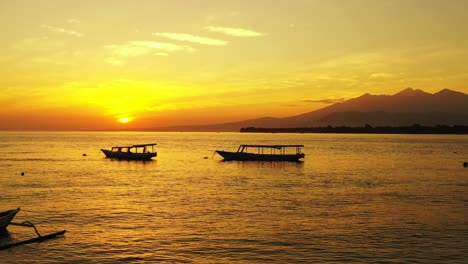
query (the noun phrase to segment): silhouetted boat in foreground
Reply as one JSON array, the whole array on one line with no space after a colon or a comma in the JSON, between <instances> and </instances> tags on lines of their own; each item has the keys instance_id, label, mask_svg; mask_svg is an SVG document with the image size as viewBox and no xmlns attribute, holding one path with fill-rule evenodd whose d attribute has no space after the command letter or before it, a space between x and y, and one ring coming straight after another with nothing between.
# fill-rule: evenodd
<instances>
[{"instance_id":1,"label":"silhouetted boat in foreground","mask_svg":"<svg viewBox=\"0 0 468 264\"><path fill-rule=\"evenodd\" d=\"M16 223L12 222L13 219L20 210L20 208L16 209L10 210L4 212L0 212L0 234L8 236L7 226L10 225L33 228L37 236L37 237L25 240L15 242L7 244L0 245L0 250L5 250L14 247L38 242L42 242L51 239L64 235L67 231L65 230L45 235L41 235L35 225L29 221L24 221L20 223Z\"/></svg>"},{"instance_id":2,"label":"silhouetted boat in foreground","mask_svg":"<svg viewBox=\"0 0 468 264\"><path fill-rule=\"evenodd\" d=\"M3 212L0 212L0 233L2 233L6 232L6 229L7 227L16 215L20 210L20 208L16 208L18 209L14 209Z\"/></svg>"},{"instance_id":3,"label":"silhouetted boat in foreground","mask_svg":"<svg viewBox=\"0 0 468 264\"><path fill-rule=\"evenodd\" d=\"M143 144L127 146L116 146L111 148L111 150L101 149L101 151L105 154L107 158L113 158L123 160L151 160L151 158L158 156L155 150L155 146L158 144L152 143L150 144Z\"/></svg>"},{"instance_id":4,"label":"silhouetted boat in foreground","mask_svg":"<svg viewBox=\"0 0 468 264\"><path fill-rule=\"evenodd\" d=\"M217 153L224 158L225 161L230 161L234 160L241 161L299 161L299 159L304 158L305 154L301 152L304 145L240 145L236 152L232 152L216 150L215 153ZM295 149L295 153L287 153L286 150L291 148ZM250 148L256 149L256 152L248 152L249 147Z\"/></svg>"}]
</instances>

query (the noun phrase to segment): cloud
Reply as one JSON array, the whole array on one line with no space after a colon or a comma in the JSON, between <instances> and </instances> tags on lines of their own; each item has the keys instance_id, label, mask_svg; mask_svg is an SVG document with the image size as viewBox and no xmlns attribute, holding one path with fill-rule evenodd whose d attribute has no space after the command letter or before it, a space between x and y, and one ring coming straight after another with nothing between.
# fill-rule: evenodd
<instances>
[{"instance_id":1,"label":"cloud","mask_svg":"<svg viewBox=\"0 0 468 264\"><path fill-rule=\"evenodd\" d=\"M64 34L71 35L77 37L81 37L84 35L81 33L76 31L63 28L51 26L43 24L41 27L53 32L63 33Z\"/></svg>"},{"instance_id":2,"label":"cloud","mask_svg":"<svg viewBox=\"0 0 468 264\"><path fill-rule=\"evenodd\" d=\"M171 52L183 51L184 52L191 53L196 51L195 49L189 46L183 45L178 45L171 43L158 42L150 41L130 41L120 45L109 45L104 47L111 51L111 55L106 61L110 64L117 66L121 66L125 64L124 58L136 57L149 55L158 56L169 56Z\"/></svg>"},{"instance_id":3,"label":"cloud","mask_svg":"<svg viewBox=\"0 0 468 264\"><path fill-rule=\"evenodd\" d=\"M182 33L154 33L151 35L158 36L159 36L167 38L174 40L185 41L189 42L202 44L207 45L224 46L228 44L228 41L221 40L203 37Z\"/></svg>"},{"instance_id":4,"label":"cloud","mask_svg":"<svg viewBox=\"0 0 468 264\"><path fill-rule=\"evenodd\" d=\"M196 51L192 47L183 45L177 45L172 43L168 43L148 41L131 41L121 45L110 45L105 47L110 49L115 56L126 57L136 57L150 54L164 56L168 55L168 52L174 52L179 51L192 52Z\"/></svg>"},{"instance_id":5,"label":"cloud","mask_svg":"<svg viewBox=\"0 0 468 264\"><path fill-rule=\"evenodd\" d=\"M247 29L240 28L222 27L210 26L206 26L205 29L213 32L217 32L232 36L241 37L253 37L262 36L266 34Z\"/></svg>"},{"instance_id":6,"label":"cloud","mask_svg":"<svg viewBox=\"0 0 468 264\"><path fill-rule=\"evenodd\" d=\"M340 103L346 100L343 98L336 98L334 99L329 99L313 100L303 100L300 102L309 103L316 103L329 104Z\"/></svg>"},{"instance_id":7,"label":"cloud","mask_svg":"<svg viewBox=\"0 0 468 264\"><path fill-rule=\"evenodd\" d=\"M389 78L394 77L394 75L389 73L380 72L378 73L374 73L370 74L369 78L374 79Z\"/></svg>"},{"instance_id":8,"label":"cloud","mask_svg":"<svg viewBox=\"0 0 468 264\"><path fill-rule=\"evenodd\" d=\"M171 43L160 42L148 41L131 41L130 44L131 45L136 47L154 49L163 50L169 52L182 51L189 52L193 52L196 50L195 49L189 46L183 45L179 45Z\"/></svg>"}]
</instances>

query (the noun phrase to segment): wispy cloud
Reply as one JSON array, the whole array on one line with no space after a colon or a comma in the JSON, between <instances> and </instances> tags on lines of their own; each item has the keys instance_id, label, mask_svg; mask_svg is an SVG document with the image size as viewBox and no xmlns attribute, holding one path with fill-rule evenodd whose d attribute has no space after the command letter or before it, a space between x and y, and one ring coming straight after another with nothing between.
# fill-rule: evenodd
<instances>
[{"instance_id":1,"label":"wispy cloud","mask_svg":"<svg viewBox=\"0 0 468 264\"><path fill-rule=\"evenodd\" d=\"M77 37L81 37L84 35L81 33L73 30L57 27L52 26L43 24L41 27L46 29L52 32L62 33L65 34Z\"/></svg>"},{"instance_id":2,"label":"wispy cloud","mask_svg":"<svg viewBox=\"0 0 468 264\"><path fill-rule=\"evenodd\" d=\"M168 52L174 52L179 51L192 52L196 51L192 47L183 45L178 45L171 43L158 42L148 41L131 41L124 44L118 45L109 45L105 47L110 49L113 54L117 56L124 57L134 57L152 54L164 56L168 55Z\"/></svg>"},{"instance_id":3,"label":"wispy cloud","mask_svg":"<svg viewBox=\"0 0 468 264\"><path fill-rule=\"evenodd\" d=\"M253 37L262 36L266 34L258 32L252 30L240 28L224 27L210 26L205 27L205 29L209 31L222 33L227 35L239 37Z\"/></svg>"},{"instance_id":4,"label":"wispy cloud","mask_svg":"<svg viewBox=\"0 0 468 264\"><path fill-rule=\"evenodd\" d=\"M390 78L394 77L394 74L382 72L377 72L379 73L374 73L370 74L369 78L374 79Z\"/></svg>"},{"instance_id":5,"label":"wispy cloud","mask_svg":"<svg viewBox=\"0 0 468 264\"><path fill-rule=\"evenodd\" d=\"M297 104L281 104L281 106L286 107L298 107L302 105Z\"/></svg>"},{"instance_id":6,"label":"wispy cloud","mask_svg":"<svg viewBox=\"0 0 468 264\"><path fill-rule=\"evenodd\" d=\"M182 51L189 52L193 52L196 50L195 49L189 46L185 45L179 45L171 43L160 42L148 41L131 41L130 44L131 45L138 47L148 48L161 50L169 52Z\"/></svg>"},{"instance_id":7,"label":"wispy cloud","mask_svg":"<svg viewBox=\"0 0 468 264\"><path fill-rule=\"evenodd\" d=\"M179 45L171 43L148 41L130 41L120 45L109 45L104 47L111 51L111 56L106 60L108 63L117 66L121 66L125 64L124 58L136 57L143 56L169 56L171 52L176 52L180 51L190 53L197 51L195 49L189 46L183 45Z\"/></svg>"},{"instance_id":8,"label":"wispy cloud","mask_svg":"<svg viewBox=\"0 0 468 264\"><path fill-rule=\"evenodd\" d=\"M184 41L201 44L208 45L223 46L228 44L228 41L198 36L189 34L181 33L169 33L163 32L161 33L154 33L151 35L158 36L159 36L167 38L174 40Z\"/></svg>"},{"instance_id":9,"label":"wispy cloud","mask_svg":"<svg viewBox=\"0 0 468 264\"><path fill-rule=\"evenodd\" d=\"M328 99L312 100L303 100L300 102L309 103L315 103L330 104L339 103L345 101L345 99L343 98L336 98L332 99Z\"/></svg>"}]
</instances>

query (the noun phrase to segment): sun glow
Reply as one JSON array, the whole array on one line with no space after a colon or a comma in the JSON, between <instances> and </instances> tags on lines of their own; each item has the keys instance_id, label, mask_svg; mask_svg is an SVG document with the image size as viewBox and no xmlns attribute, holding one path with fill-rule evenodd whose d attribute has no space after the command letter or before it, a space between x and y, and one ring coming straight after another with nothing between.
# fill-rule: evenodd
<instances>
[{"instance_id":1,"label":"sun glow","mask_svg":"<svg viewBox=\"0 0 468 264\"><path fill-rule=\"evenodd\" d=\"M122 117L117 121L120 123L125 124L131 121L130 120L128 117Z\"/></svg>"},{"instance_id":2,"label":"sun glow","mask_svg":"<svg viewBox=\"0 0 468 264\"><path fill-rule=\"evenodd\" d=\"M437 0L394 1L390 4L369 0L337 5L334 1L280 1L269 7L245 1L206 1L206 8L200 8L198 1L141 1L136 5L128 1L116 1L110 11L95 1L68 1L66 10L52 0L0 1L0 27L3 33L0 37L0 68L3 74L0 79L0 130L136 130L188 125L219 124L271 116L279 118L304 114L332 104L341 98L350 99L365 94L394 94L409 86L432 93L447 88L467 93L468 33L459 25L468 24L468 1L445 1L443 5Z\"/></svg>"}]
</instances>

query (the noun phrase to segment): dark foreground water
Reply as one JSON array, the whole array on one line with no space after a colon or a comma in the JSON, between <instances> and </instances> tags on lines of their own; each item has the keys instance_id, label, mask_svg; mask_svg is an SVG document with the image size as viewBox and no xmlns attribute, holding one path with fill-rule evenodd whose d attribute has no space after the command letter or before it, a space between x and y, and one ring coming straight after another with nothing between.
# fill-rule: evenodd
<instances>
[{"instance_id":1,"label":"dark foreground water","mask_svg":"<svg viewBox=\"0 0 468 264\"><path fill-rule=\"evenodd\" d=\"M468 136L440 135L351 135L204 133L92 133L0 132L0 211L20 207L24 209L15 217L16 222L28 220L36 224L43 234L67 229L66 237L0 251L0 263L72 263L165 262L225 263L365 262L464 263L468 255L467 237L468 168L463 167L463 161L468 161ZM236 150L241 143L256 144L305 144L306 159L301 163L220 162L220 156L212 156L215 149ZM107 160L99 150L116 144L158 143L158 157L152 162L132 162ZM34 231L23 227L9 226L10 236L0 238L0 245L34 237Z\"/></svg>"}]
</instances>

